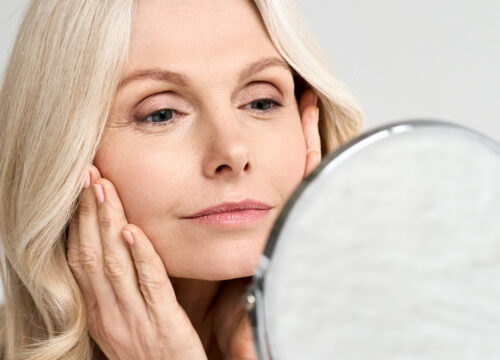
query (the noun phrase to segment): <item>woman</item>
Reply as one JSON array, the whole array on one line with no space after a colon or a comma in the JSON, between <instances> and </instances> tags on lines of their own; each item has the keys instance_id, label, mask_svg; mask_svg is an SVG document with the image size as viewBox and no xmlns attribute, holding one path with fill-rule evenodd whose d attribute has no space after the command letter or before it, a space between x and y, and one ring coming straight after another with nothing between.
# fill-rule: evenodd
<instances>
[{"instance_id":1,"label":"woman","mask_svg":"<svg viewBox=\"0 0 500 360\"><path fill-rule=\"evenodd\" d=\"M234 1L90 0L34 0L25 16L7 69L0 96L0 195L0 234L5 253L2 347L5 359L142 359L255 358L248 319L241 305L241 295L257 263L273 223L297 184L319 163L320 158L359 133L363 116L355 101L330 72L328 65L292 8L284 0ZM214 206L219 214L207 214L205 210Z\"/></svg>"}]
</instances>

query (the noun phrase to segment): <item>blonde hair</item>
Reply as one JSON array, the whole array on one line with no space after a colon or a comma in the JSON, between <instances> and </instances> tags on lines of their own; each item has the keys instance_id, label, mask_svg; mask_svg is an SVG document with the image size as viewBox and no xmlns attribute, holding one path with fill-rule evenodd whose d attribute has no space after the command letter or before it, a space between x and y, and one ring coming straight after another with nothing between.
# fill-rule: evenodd
<instances>
[{"instance_id":1,"label":"blonde hair","mask_svg":"<svg viewBox=\"0 0 500 360\"><path fill-rule=\"evenodd\" d=\"M67 263L65 230L77 203L86 166L92 162L103 132L114 95L127 57L134 6L134 0L34 0L27 11L16 40L0 93L0 239L3 250L4 267L0 266L6 304L0 310L0 351L5 359L59 359L88 360L95 357L94 345L87 332L85 305L80 291ZM319 97L322 152L326 154L358 134L361 129L363 116L356 103L345 89L332 75L328 63L292 7L285 0L254 0L275 47L301 78L315 90Z\"/></svg>"},{"instance_id":2,"label":"blonde hair","mask_svg":"<svg viewBox=\"0 0 500 360\"><path fill-rule=\"evenodd\" d=\"M258 9L274 44L280 54L294 70L318 95L320 115L319 129L321 138L322 153L324 156L360 133L362 128L364 116L357 103L342 83L336 79L328 61L297 11L288 0L255 0L254 2Z\"/></svg>"}]
</instances>

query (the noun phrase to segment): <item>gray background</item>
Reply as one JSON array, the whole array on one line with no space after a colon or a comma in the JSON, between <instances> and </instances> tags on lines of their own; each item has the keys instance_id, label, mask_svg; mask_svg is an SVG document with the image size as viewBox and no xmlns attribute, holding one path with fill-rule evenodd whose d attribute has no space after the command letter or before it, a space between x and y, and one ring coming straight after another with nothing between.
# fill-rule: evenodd
<instances>
[{"instance_id":1,"label":"gray background","mask_svg":"<svg viewBox=\"0 0 500 360\"><path fill-rule=\"evenodd\" d=\"M375 2L367 0L353 0L336 2L324 0L295 0L298 6L323 49L329 58L337 75L348 87L359 102L366 114L365 130L393 121L411 118L434 118L460 123L478 130L500 141L500 111L498 107L498 96L500 92L500 22L496 21L500 10L500 1L494 0L471 1L457 0L422 0L418 2L406 0L382 0ZM0 73L4 69L22 13L28 1L24 0L0 0Z\"/></svg>"},{"instance_id":2,"label":"gray background","mask_svg":"<svg viewBox=\"0 0 500 360\"><path fill-rule=\"evenodd\" d=\"M322 47L329 57L339 78L346 83L366 113L366 129L390 121L415 117L436 118L456 122L472 127L500 140L500 112L498 107L500 91L500 23L497 18L500 11L500 1L494 0L469 1L459 0L422 0L417 2L406 0L382 0L378 1L354 0L338 2L315 0L296 0Z\"/></svg>"}]
</instances>

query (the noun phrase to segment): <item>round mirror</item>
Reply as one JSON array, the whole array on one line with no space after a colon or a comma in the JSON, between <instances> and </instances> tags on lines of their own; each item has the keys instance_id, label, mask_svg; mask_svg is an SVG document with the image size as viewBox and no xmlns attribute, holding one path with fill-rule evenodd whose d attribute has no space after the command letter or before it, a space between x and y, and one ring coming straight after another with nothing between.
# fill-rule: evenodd
<instances>
[{"instance_id":1,"label":"round mirror","mask_svg":"<svg viewBox=\"0 0 500 360\"><path fill-rule=\"evenodd\" d=\"M343 360L390 359L421 360L499 359L500 350L500 145L475 131L448 122L415 120L391 124L365 133L328 156L298 187L275 223L259 266L247 293L246 303L251 313L255 341L260 360L336 359Z\"/></svg>"}]
</instances>

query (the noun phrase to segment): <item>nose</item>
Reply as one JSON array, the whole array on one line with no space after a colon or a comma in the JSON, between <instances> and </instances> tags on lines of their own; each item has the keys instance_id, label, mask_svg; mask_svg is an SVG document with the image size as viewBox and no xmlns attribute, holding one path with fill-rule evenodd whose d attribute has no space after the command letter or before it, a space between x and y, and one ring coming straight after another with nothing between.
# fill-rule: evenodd
<instances>
[{"instance_id":1,"label":"nose","mask_svg":"<svg viewBox=\"0 0 500 360\"><path fill-rule=\"evenodd\" d=\"M202 121L203 125L203 149L204 153L202 162L203 172L204 176L208 178L236 178L242 176L250 170L250 150L248 142L248 136L245 136L242 125L234 114L226 110L225 113L230 115L221 115L222 111L218 111L217 114L205 117Z\"/></svg>"}]
</instances>

